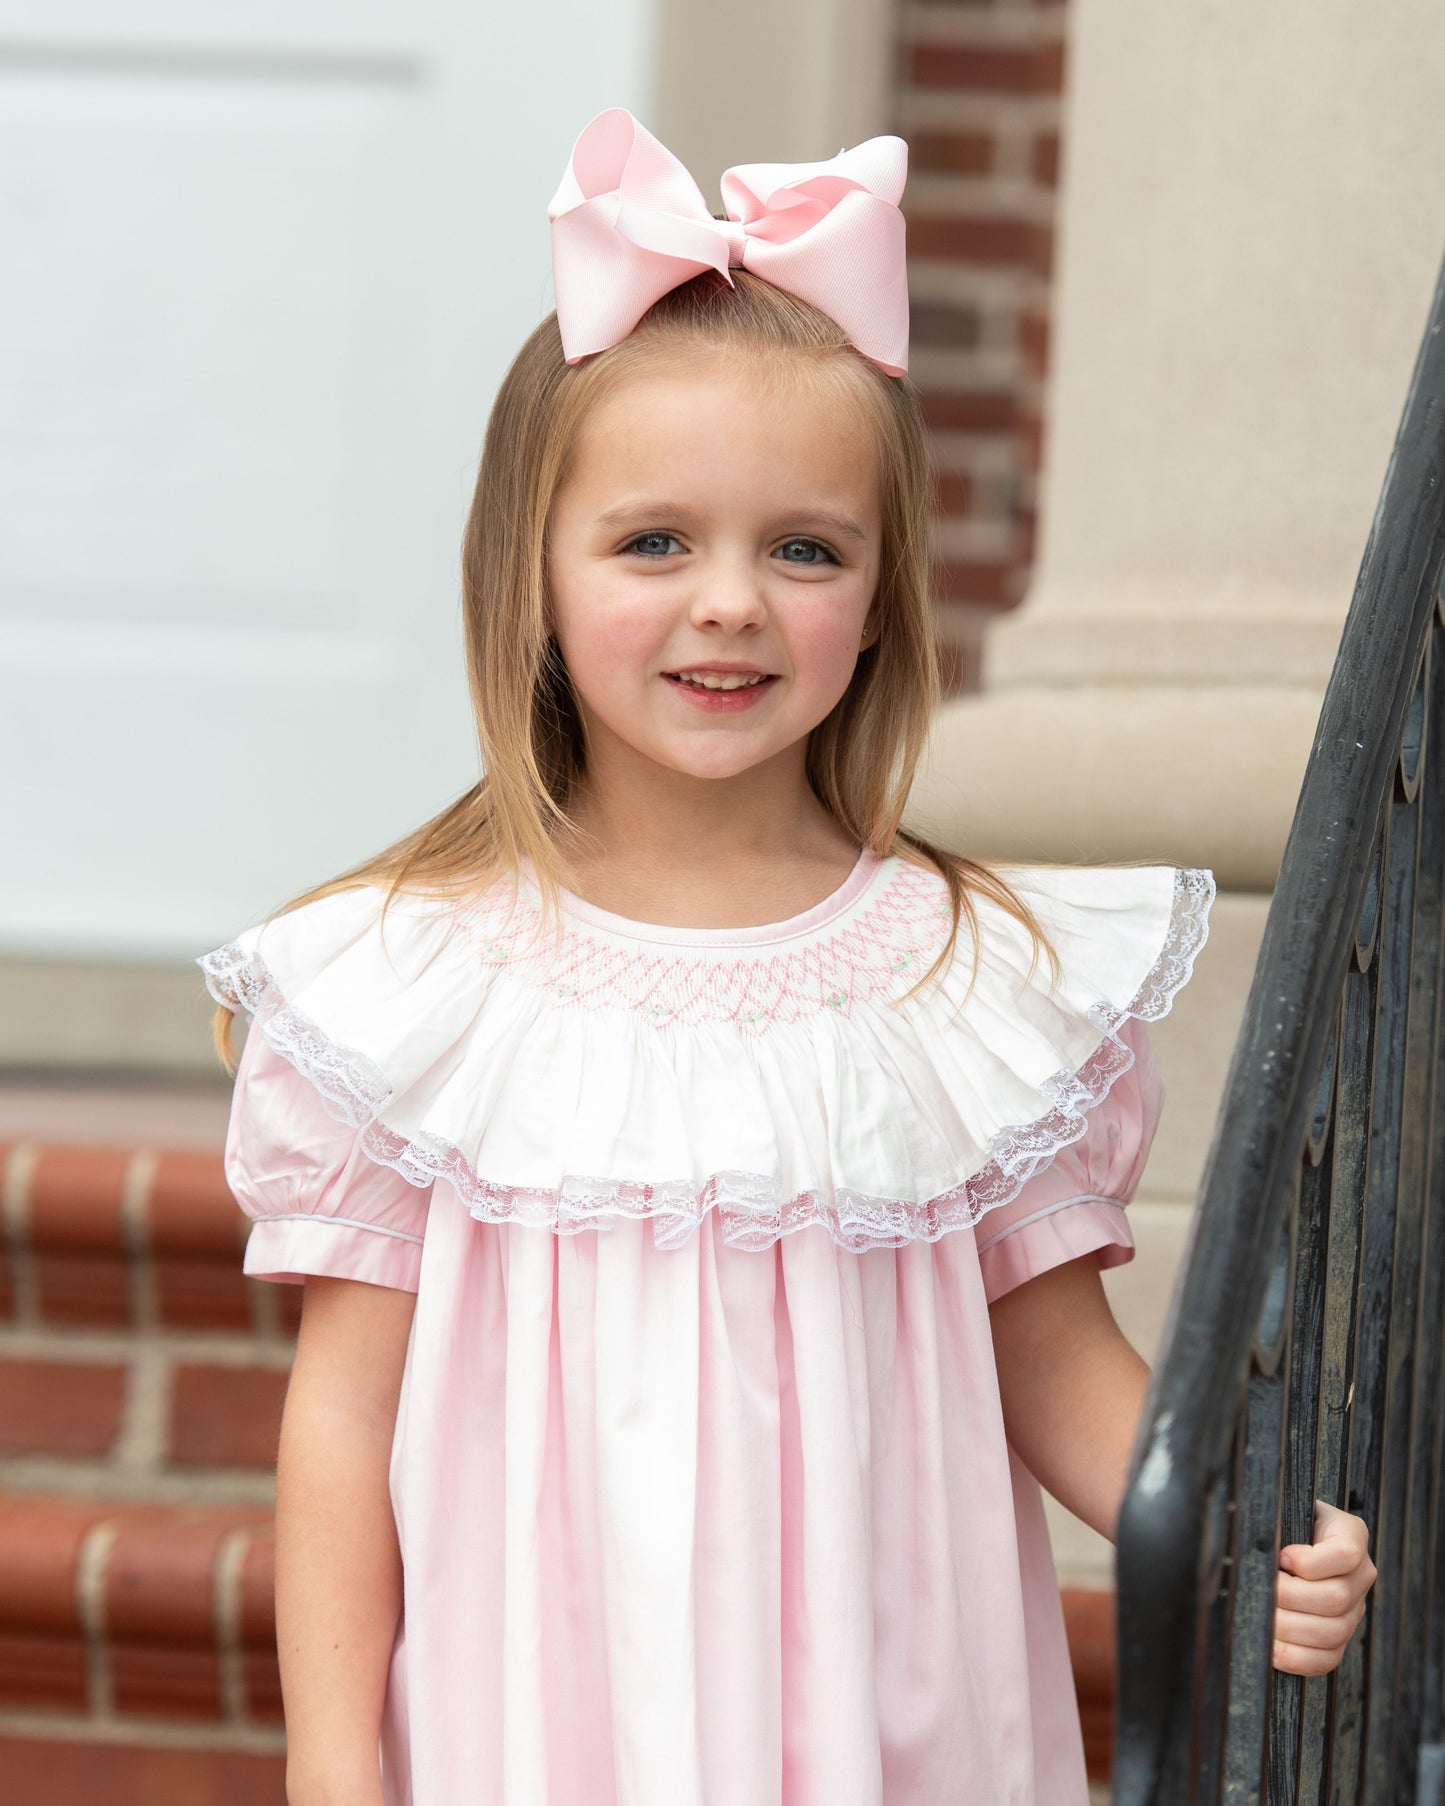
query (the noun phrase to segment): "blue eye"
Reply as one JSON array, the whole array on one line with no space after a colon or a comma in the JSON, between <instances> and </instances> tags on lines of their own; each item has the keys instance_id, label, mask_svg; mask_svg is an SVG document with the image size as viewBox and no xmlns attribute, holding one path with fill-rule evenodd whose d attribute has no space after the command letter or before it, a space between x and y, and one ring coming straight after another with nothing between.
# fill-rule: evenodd
<instances>
[{"instance_id":1,"label":"blue eye","mask_svg":"<svg viewBox=\"0 0 1445 1806\"><path fill-rule=\"evenodd\" d=\"M674 555L672 551L657 549L644 551L647 542L671 542L674 546L678 543L675 535L662 530L653 530L636 536L622 547L623 551L645 559L665 558ZM803 546L822 556L805 558L787 557L782 561L807 566L826 561L835 564L840 562L827 546L811 537L798 536L785 542L779 551L785 552L794 547Z\"/></svg>"},{"instance_id":2,"label":"blue eye","mask_svg":"<svg viewBox=\"0 0 1445 1806\"><path fill-rule=\"evenodd\" d=\"M638 536L623 547L624 551L631 552L645 558L656 558L673 555L666 552L643 552L638 549L647 541L668 540L676 541L676 536L660 530L653 530Z\"/></svg>"},{"instance_id":3,"label":"blue eye","mask_svg":"<svg viewBox=\"0 0 1445 1806\"><path fill-rule=\"evenodd\" d=\"M786 542L780 550L786 551L789 547L798 546L809 547L822 554L824 559L835 564L839 562L833 553L821 542L810 538L800 537ZM812 559L804 560L786 557L785 562L812 564L821 561Z\"/></svg>"}]
</instances>

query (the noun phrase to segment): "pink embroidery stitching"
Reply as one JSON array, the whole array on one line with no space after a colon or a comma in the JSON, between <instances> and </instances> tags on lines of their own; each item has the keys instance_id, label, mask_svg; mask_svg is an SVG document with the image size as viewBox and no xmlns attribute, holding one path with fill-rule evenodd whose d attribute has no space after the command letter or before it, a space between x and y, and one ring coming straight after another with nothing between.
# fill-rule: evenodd
<instances>
[{"instance_id":1,"label":"pink embroidery stitching","mask_svg":"<svg viewBox=\"0 0 1445 1806\"><path fill-rule=\"evenodd\" d=\"M610 1227L618 1218L651 1218L658 1247L682 1247L710 1212L717 1212L724 1243L762 1250L783 1236L820 1223L840 1246L854 1250L936 1240L1009 1202L1062 1148L1086 1134L1086 1115L1134 1063L1134 1053L1116 1032L1126 1018L1153 1020L1166 1014L1206 940L1216 882L1208 869L1176 869L1171 914L1162 948L1127 1007L1098 1000L1085 1011L1104 1039L1076 1071L1063 1068L1038 1087L1051 1107L1029 1122L1002 1126L988 1139L988 1159L973 1173L924 1203L865 1194L839 1184L786 1197L774 1176L742 1172L715 1172L700 1187L689 1181L568 1175L559 1191L513 1186L477 1174L461 1148L423 1129L403 1137L378 1118L391 1095L391 1085L367 1057L337 1044L283 996L259 953L237 941L199 959L210 995L233 1009L246 1008L269 1044L314 1084L331 1114L357 1128L362 1151L418 1188L447 1179L478 1219L548 1227L560 1235ZM922 895L914 895L915 917L907 903L891 920L924 921L931 912ZM893 888L892 883L865 915L837 936L858 935ZM718 964L787 964L775 955L750 961L731 958ZM899 969L876 961L862 970L883 977ZM947 913L946 896L933 893L933 920Z\"/></svg>"},{"instance_id":2,"label":"pink embroidery stitching","mask_svg":"<svg viewBox=\"0 0 1445 1806\"><path fill-rule=\"evenodd\" d=\"M943 942L950 909L942 878L904 862L861 914L795 949L773 946L751 955L743 947L699 944L657 954L568 916L556 953L547 937L530 944L541 924L541 908L520 888L514 910L507 886L498 886L457 918L458 928L482 963L515 971L562 1006L627 1009L655 1026L721 1020L758 1033L775 1023L799 1021L831 1010L847 1016L853 1005L884 991L902 995L926 971Z\"/></svg>"}]
</instances>

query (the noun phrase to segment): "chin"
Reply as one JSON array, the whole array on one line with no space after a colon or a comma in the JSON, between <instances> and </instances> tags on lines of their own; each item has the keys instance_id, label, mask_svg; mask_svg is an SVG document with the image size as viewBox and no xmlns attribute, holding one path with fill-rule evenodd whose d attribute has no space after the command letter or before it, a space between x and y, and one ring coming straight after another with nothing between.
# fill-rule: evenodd
<instances>
[{"instance_id":1,"label":"chin","mask_svg":"<svg viewBox=\"0 0 1445 1806\"><path fill-rule=\"evenodd\" d=\"M753 759L732 760L725 763L678 761L669 762L669 768L680 775L684 775L701 780L724 780L740 776L766 760L767 754Z\"/></svg>"},{"instance_id":2,"label":"chin","mask_svg":"<svg viewBox=\"0 0 1445 1806\"><path fill-rule=\"evenodd\" d=\"M750 756L738 749L734 756L723 759L702 759L680 756L671 758L663 757L655 761L676 773L701 780L723 780L737 777L774 758L781 749L773 746L758 750Z\"/></svg>"}]
</instances>

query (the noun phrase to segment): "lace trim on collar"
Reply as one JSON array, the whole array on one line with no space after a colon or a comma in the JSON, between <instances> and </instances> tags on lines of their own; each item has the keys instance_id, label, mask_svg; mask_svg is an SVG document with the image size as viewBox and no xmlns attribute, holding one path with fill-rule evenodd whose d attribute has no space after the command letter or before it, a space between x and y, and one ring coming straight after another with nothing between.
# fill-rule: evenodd
<instances>
[{"instance_id":1,"label":"lace trim on collar","mask_svg":"<svg viewBox=\"0 0 1445 1806\"><path fill-rule=\"evenodd\" d=\"M724 1243L756 1252L810 1225L823 1224L838 1245L853 1252L938 1239L1012 1200L1024 1183L1087 1130L1086 1114L1134 1063L1134 1053L1116 1031L1126 1018L1156 1019L1168 1012L1208 935L1207 915L1216 887L1210 871L1178 868L1165 944L1127 1007L1092 1003L1087 1014L1105 1038L1077 1071L1061 1070L1039 1086L1053 1107L1028 1124L1006 1126L990 1137L987 1162L964 1180L920 1204L840 1188L783 1196L776 1181L762 1174L720 1169L702 1183L569 1175L559 1190L536 1190L500 1183L478 1175L456 1146L432 1134L398 1135L377 1118L391 1094L384 1077L368 1059L331 1043L312 1021L286 1003L261 957L232 942L199 960L211 996L232 1009L246 1008L270 1045L308 1079L340 1118L359 1129L362 1151L420 1188L445 1179L481 1221L522 1223L562 1234L609 1229L617 1218L652 1218L658 1248L685 1245L710 1210L720 1213Z\"/></svg>"}]
</instances>

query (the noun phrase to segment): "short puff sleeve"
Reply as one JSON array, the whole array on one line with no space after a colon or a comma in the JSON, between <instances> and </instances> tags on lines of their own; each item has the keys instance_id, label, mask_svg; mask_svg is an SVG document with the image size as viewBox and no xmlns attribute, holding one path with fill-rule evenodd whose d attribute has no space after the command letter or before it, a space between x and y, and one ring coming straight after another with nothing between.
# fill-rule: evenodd
<instances>
[{"instance_id":1,"label":"short puff sleeve","mask_svg":"<svg viewBox=\"0 0 1445 1806\"><path fill-rule=\"evenodd\" d=\"M415 1292L419 1284L423 1236L432 1187L416 1188L395 1171L372 1160L361 1149L358 1130L332 1116L309 1081L271 1047L253 1025L243 1048L234 1084L224 1158L226 1179L241 1209L254 1220L245 1248L243 1271L252 1278L301 1284L307 1275L335 1276Z\"/></svg>"},{"instance_id":2,"label":"short puff sleeve","mask_svg":"<svg viewBox=\"0 0 1445 1806\"><path fill-rule=\"evenodd\" d=\"M1124 1208L1137 1192L1162 1111L1165 1090L1143 1021L1127 1017L1113 1032L1134 1054L1134 1064L1116 1078L1106 1095L1087 1112L1085 1136L1059 1150L1051 1162L1025 1184L1011 1202L985 1214L973 1228L988 1303L1046 1270L1093 1252L1101 1269L1131 1261L1136 1247Z\"/></svg>"}]
</instances>

